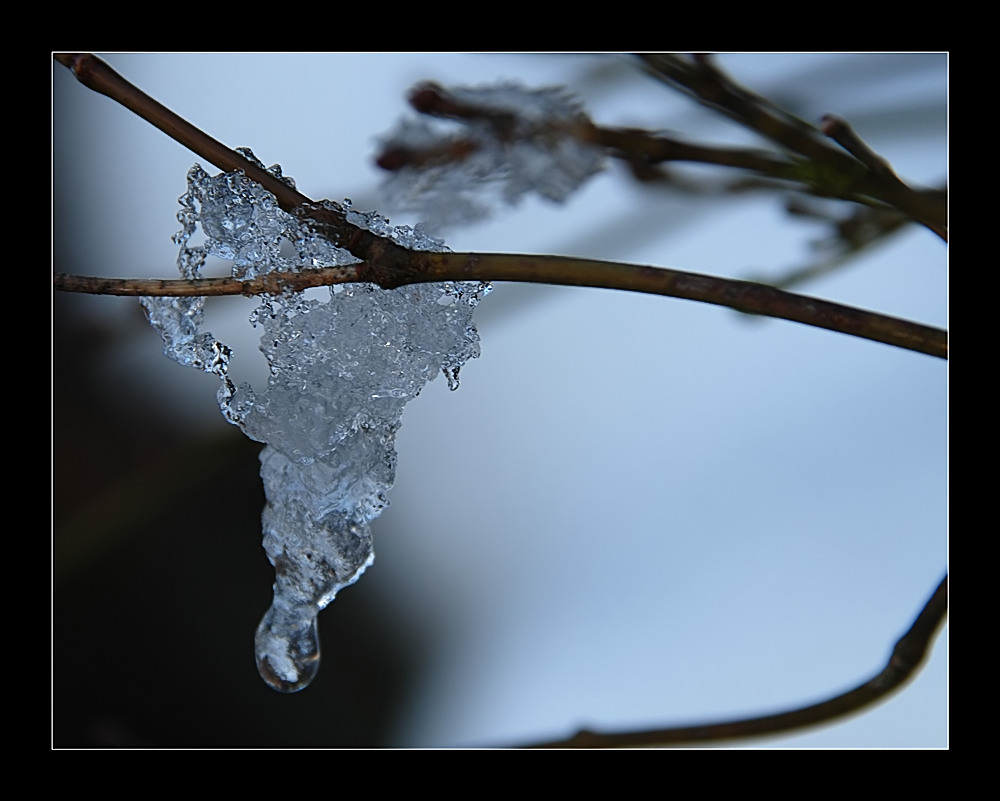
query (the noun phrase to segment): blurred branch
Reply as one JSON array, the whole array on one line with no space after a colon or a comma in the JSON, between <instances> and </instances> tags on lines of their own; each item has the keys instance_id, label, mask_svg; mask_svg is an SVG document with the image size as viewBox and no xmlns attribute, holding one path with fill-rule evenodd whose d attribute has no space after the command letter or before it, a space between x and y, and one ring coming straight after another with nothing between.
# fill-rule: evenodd
<instances>
[{"instance_id":1,"label":"blurred branch","mask_svg":"<svg viewBox=\"0 0 1000 801\"><path fill-rule=\"evenodd\" d=\"M518 119L515 113L478 105L465 101L433 82L422 82L410 91L409 104L418 112L430 116L485 123L492 128L497 139L510 144L517 139L548 138L555 136L572 137L607 150L610 156L629 161L641 160L651 164L673 161L687 161L748 170L774 178L794 180L796 167L793 163L764 151L741 148L725 148L697 145L640 129L599 127L580 111L571 121L546 119L530 124ZM477 149L478 143L472 138L457 136L419 148L388 144L376 158L376 163L387 171L460 162Z\"/></svg>"},{"instance_id":2,"label":"blurred branch","mask_svg":"<svg viewBox=\"0 0 1000 801\"><path fill-rule=\"evenodd\" d=\"M581 111L572 122L546 120L528 126L511 111L502 111L470 102L432 82L419 83L409 94L410 105L423 115L489 124L499 141L512 141L517 137L570 136L606 149L609 155L627 161L639 175L639 165L651 166L673 161L687 161L749 171L759 177L787 182L790 188L880 208L889 206L947 239L947 193L939 190L915 190L899 179L886 160L874 153L842 118L826 114L819 129L784 110L767 99L743 88L718 69L708 56L693 56L689 61L671 53L639 56L657 78L781 146L781 151L696 145L640 129L620 129L597 126ZM390 143L376 159L376 164L389 171L461 162L478 147L474 139L459 136L418 149ZM831 146L830 138L844 149Z\"/></svg>"},{"instance_id":3,"label":"blurred branch","mask_svg":"<svg viewBox=\"0 0 1000 801\"><path fill-rule=\"evenodd\" d=\"M943 239L947 240L947 193L933 190L916 190L903 183L881 158L868 148L843 120L829 115L821 130L739 85L715 65L708 55L696 55L686 59L674 54L643 54L638 56L653 76L777 144L786 151L803 157L799 179L817 194L869 204L874 200L897 209L911 219L927 227ZM829 136L844 147L847 152L831 146Z\"/></svg>"},{"instance_id":4,"label":"blurred branch","mask_svg":"<svg viewBox=\"0 0 1000 801\"><path fill-rule=\"evenodd\" d=\"M832 230L830 235L813 243L819 254L814 261L789 270L781 275L764 278L750 276L748 280L760 280L779 288L788 290L795 286L834 271L849 264L861 253L885 241L904 228L909 221L904 215L892 209L882 208L858 207L847 217L839 218L825 211L811 206L802 197L792 197L787 205L787 210L790 214L818 219L828 224Z\"/></svg>"},{"instance_id":5,"label":"blurred branch","mask_svg":"<svg viewBox=\"0 0 1000 801\"><path fill-rule=\"evenodd\" d=\"M883 202L858 194L853 188L859 165L825 143L818 148L806 148L799 142L799 148L832 156L833 167L847 174L848 180L833 181L829 176L820 184L813 178L816 171L799 157L791 158L787 152L775 153L759 149L699 145L642 129L601 127L580 112L570 121L545 119L531 123L519 119L514 111L502 111L470 102L432 82L421 82L409 93L409 103L416 111L429 116L485 124L492 128L498 141L512 143L519 139L547 139L555 136L570 137L604 149L609 156L625 161L640 175L644 169L668 162L690 162L747 171L760 178L782 182L785 186L854 202L884 206ZM461 163L480 147L475 138L458 135L426 143L422 148L390 141L376 158L377 165L388 171ZM805 137L816 132L804 122L798 121ZM846 123L839 121L831 130L850 130ZM889 168L888 173L899 186L904 186Z\"/></svg>"},{"instance_id":6,"label":"blurred branch","mask_svg":"<svg viewBox=\"0 0 1000 801\"><path fill-rule=\"evenodd\" d=\"M903 686L918 672L947 613L948 605L948 578L946 574L910 628L897 642L884 668L870 680L851 690L820 703L777 714L725 722L616 734L583 730L567 740L537 744L533 748L598 748L649 747L705 743L720 743L725 741L778 734L826 723L868 708Z\"/></svg>"},{"instance_id":7,"label":"blurred branch","mask_svg":"<svg viewBox=\"0 0 1000 801\"><path fill-rule=\"evenodd\" d=\"M100 59L90 54L56 53L54 59L71 70L76 78L85 86L116 101L178 142L225 172L240 171L275 195L281 208L288 211L310 200L276 177L261 169L238 153L205 133L130 83Z\"/></svg>"},{"instance_id":8,"label":"blurred branch","mask_svg":"<svg viewBox=\"0 0 1000 801\"><path fill-rule=\"evenodd\" d=\"M732 194L753 190L790 193L789 213L803 213L810 195L848 201L855 207L849 216L838 218L829 213L808 213L832 224L834 234L823 241L819 258L768 282L785 290L846 265L867 248L888 238L914 219L909 212L858 191L867 175L886 191L911 199L915 193L900 180L887 161L863 142L846 121L833 115L824 116L818 129L763 98L736 85L715 68L707 56L695 56L690 63L676 56L658 56L655 63L671 76L694 75L699 67L710 79L699 83L689 76L687 86L698 85L702 94L722 94L727 104L712 106L782 146L776 151L694 144L663 134L640 129L603 127L593 123L581 109L565 118L519 116L519 112L482 103L468 92L446 89L433 82L418 83L409 94L409 104L423 115L460 121L469 133L408 139L404 136L385 141L375 163L389 172L408 170L418 173L450 167L457 170L484 145L480 128L492 128L493 140L504 147L531 141L544 148L554 138L572 138L602 149L606 155L623 161L637 180L689 194L706 195ZM724 181L693 180L663 166L672 162L691 162L744 172ZM923 193L945 208L947 190L939 189ZM944 239L946 228L923 221Z\"/></svg>"},{"instance_id":9,"label":"blurred branch","mask_svg":"<svg viewBox=\"0 0 1000 801\"><path fill-rule=\"evenodd\" d=\"M887 160L877 154L862 140L845 120L833 114L826 114L820 119L820 131L835 141L872 171L873 173L902 184Z\"/></svg>"}]
</instances>

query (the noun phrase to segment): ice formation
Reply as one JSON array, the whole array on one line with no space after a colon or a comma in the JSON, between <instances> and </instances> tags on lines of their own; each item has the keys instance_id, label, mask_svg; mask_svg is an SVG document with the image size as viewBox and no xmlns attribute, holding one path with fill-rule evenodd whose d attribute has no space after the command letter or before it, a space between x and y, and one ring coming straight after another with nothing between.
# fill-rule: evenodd
<instances>
[{"instance_id":1,"label":"ice formation","mask_svg":"<svg viewBox=\"0 0 1000 801\"><path fill-rule=\"evenodd\" d=\"M392 171L381 187L388 205L401 210L418 211L425 224L435 229L469 222L488 216L498 204L514 205L531 192L560 203L605 166L604 150L576 135L590 123L579 100L562 87L530 89L513 82L477 87L439 87L430 83L416 86L410 101L425 113L450 119L446 125L431 123L426 117L406 118L381 140L383 156L379 163ZM421 109L420 97L430 92L443 111ZM449 114L448 107L460 110Z\"/></svg>"},{"instance_id":2,"label":"ice formation","mask_svg":"<svg viewBox=\"0 0 1000 801\"><path fill-rule=\"evenodd\" d=\"M366 284L332 288L327 301L311 300L292 294L264 298L249 319L263 329L260 348L271 366L267 389L257 394L249 384L235 385L228 376L232 350L202 329L204 298L143 298L147 317L163 338L165 356L221 377L218 399L224 415L253 439L267 444L259 457L267 502L262 516L264 548L276 572L273 603L260 622L254 641L260 676L277 691L296 692L309 684L319 667L318 614L342 588L354 582L374 560L369 522L386 506L395 468L394 440L404 406L441 370L454 390L462 363L480 354L471 313L490 286L477 283L418 284L388 291ZM357 259L316 236L296 218L282 211L268 192L238 172L211 177L196 165L188 174L188 191L181 199L178 267L184 277L198 277L208 255L231 260L235 276L347 264ZM443 249L442 243L405 228L391 228L379 214L360 214L346 205L349 221L415 249ZM199 224L206 239L202 246L189 243ZM281 255L282 239L293 244L296 257ZM277 165L269 170L280 177Z\"/></svg>"}]
</instances>

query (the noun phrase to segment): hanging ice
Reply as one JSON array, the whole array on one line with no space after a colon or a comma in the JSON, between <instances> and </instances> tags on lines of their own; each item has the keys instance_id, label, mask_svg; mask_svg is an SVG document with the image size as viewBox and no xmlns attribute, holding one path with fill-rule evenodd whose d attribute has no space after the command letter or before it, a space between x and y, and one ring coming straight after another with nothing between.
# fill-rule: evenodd
<instances>
[{"instance_id":1,"label":"hanging ice","mask_svg":"<svg viewBox=\"0 0 1000 801\"><path fill-rule=\"evenodd\" d=\"M262 516L265 552L275 568L274 601L256 630L255 651L259 673L272 688L291 693L308 686L320 664L316 617L340 589L354 582L374 560L369 522L385 507L395 468L394 440L404 406L441 370L455 389L460 366L480 353L471 313L489 286L465 283L416 285L385 292L372 284L332 290L326 302L289 295L264 299L251 316L251 323L262 328L261 349L271 366L267 389L257 395L247 383L237 388L227 376L231 350L202 329L203 299L143 298L148 317L164 338L166 356L221 376L219 402L225 417L254 439L268 444L259 456L267 503ZM238 173L209 177L197 165L188 175L188 191L182 198L179 268L186 277L198 276L207 254L233 260L236 276L348 263L356 259L319 238L279 209L270 194ZM348 211L350 221L416 249L444 248L442 244L407 229L391 229L384 218ZM187 245L199 222L206 237L205 246ZM281 256L281 239L294 243L296 258Z\"/></svg>"}]
</instances>

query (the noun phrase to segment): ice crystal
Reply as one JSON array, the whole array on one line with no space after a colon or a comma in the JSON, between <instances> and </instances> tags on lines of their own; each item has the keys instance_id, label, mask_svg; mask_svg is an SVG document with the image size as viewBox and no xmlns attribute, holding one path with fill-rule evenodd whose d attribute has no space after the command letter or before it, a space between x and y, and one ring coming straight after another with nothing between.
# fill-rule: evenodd
<instances>
[{"instance_id":1,"label":"ice crystal","mask_svg":"<svg viewBox=\"0 0 1000 801\"><path fill-rule=\"evenodd\" d=\"M423 221L432 228L471 222L489 215L499 204L515 204L531 193L560 203L604 166L604 151L586 140L589 121L580 103L565 88L552 87L530 90L514 82L490 86L441 88L433 84L420 84L411 94L411 105L426 114L449 119L449 126L435 125L424 118L407 118L382 139L379 164L391 172L382 187L388 205L402 210L419 212Z\"/></svg>"},{"instance_id":2,"label":"ice crystal","mask_svg":"<svg viewBox=\"0 0 1000 801\"><path fill-rule=\"evenodd\" d=\"M367 284L332 289L325 302L292 294L264 298L249 318L262 331L260 348L271 367L267 388L257 394L249 384L235 385L227 374L232 351L202 329L204 298L144 298L148 319L161 332L166 356L220 376L219 403L225 417L253 439L267 444L259 458L267 501L262 518L265 551L276 572L273 602L258 627L254 644L258 671L271 688L292 693L308 685L320 665L316 617L342 588L353 583L374 560L370 523L388 503L386 494L393 483L396 457L394 441L404 406L441 370L455 389L461 364L480 353L472 312L489 287L478 283L419 284L389 291ZM272 271L339 265L356 261L350 254L314 236L307 227L277 207L274 197L239 173L209 176L197 166L188 173L188 191L181 199L178 267L184 277L197 277L208 254L233 261L233 275L253 276ZM443 244L411 229L392 228L383 216L353 211L348 201L345 205L351 222L414 249L443 249ZM295 258L281 255L281 240L294 244ZM206 244L188 244L200 224Z\"/></svg>"}]
</instances>

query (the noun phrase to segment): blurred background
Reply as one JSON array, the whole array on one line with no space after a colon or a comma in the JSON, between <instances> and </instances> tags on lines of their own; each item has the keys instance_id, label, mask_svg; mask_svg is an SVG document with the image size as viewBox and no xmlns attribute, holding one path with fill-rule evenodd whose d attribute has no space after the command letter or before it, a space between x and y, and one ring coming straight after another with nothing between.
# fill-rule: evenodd
<instances>
[{"instance_id":1,"label":"blurred background","mask_svg":"<svg viewBox=\"0 0 1000 801\"><path fill-rule=\"evenodd\" d=\"M135 299L53 295L53 743L58 747L261 747L506 746L564 737L582 727L618 731L764 714L824 699L877 673L940 579L947 564L947 369L940 360L845 336L683 301L613 291L503 284L477 310L483 357L465 366L459 392L436 379L405 411L392 504L375 523L376 563L319 616L324 663L313 685L293 697L271 692L255 673L252 635L270 600L273 572L260 545L259 446L223 420L215 399L218 380L166 360ZM126 78L222 142L281 165L309 197L344 199L412 224L379 201L378 138L407 113L406 92L419 79L460 86L506 80L572 88L598 124L668 130L693 141L759 146L749 134L647 76L627 57L603 55L303 54L101 55ZM818 259L810 243L829 233L820 223L788 214L775 193L697 196L637 182L622 165L612 164L563 206L532 199L482 224L444 233L451 249L569 254L771 281ZM53 63L53 270L113 277L174 277L177 198L197 157ZM942 185L947 171L947 56L942 54L735 54L718 60L737 80L810 120L838 113L909 182ZM947 325L947 249L932 233L912 226L797 291L942 327ZM897 696L856 718L795 735L745 743L753 747L944 747L948 743L947 627L922 673ZM252 300L210 299L207 326L236 350L235 377L264 385L265 367L247 319ZM721 173L689 167L683 176L714 179Z\"/></svg>"}]
</instances>

